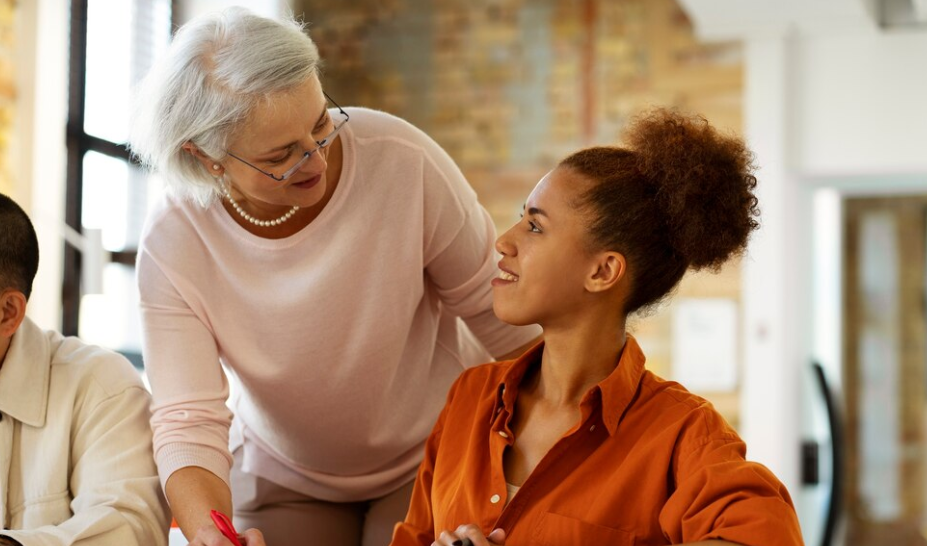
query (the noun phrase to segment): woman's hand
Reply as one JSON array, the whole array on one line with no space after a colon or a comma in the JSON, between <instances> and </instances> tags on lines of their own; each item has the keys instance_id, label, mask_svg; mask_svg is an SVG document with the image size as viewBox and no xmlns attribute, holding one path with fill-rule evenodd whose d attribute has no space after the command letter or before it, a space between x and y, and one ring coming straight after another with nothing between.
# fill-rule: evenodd
<instances>
[{"instance_id":1,"label":"woman's hand","mask_svg":"<svg viewBox=\"0 0 927 546\"><path fill-rule=\"evenodd\" d=\"M189 546L234 546L213 524L199 528L196 534L189 543ZM252 528L246 530L238 536L240 542L244 546L266 546L262 533L258 529Z\"/></svg>"},{"instance_id":2,"label":"woman's hand","mask_svg":"<svg viewBox=\"0 0 927 546\"><path fill-rule=\"evenodd\" d=\"M484 537L482 532L479 527L473 524L460 525L454 532L444 530L431 546L503 546L505 539L505 531L501 528L493 530L488 537Z\"/></svg>"}]
</instances>

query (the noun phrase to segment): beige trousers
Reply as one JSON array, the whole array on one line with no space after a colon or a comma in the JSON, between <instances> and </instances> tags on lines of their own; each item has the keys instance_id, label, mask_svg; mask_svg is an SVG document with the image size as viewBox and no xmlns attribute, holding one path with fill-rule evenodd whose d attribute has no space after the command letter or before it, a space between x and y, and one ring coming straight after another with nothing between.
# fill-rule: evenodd
<instances>
[{"instance_id":1,"label":"beige trousers","mask_svg":"<svg viewBox=\"0 0 927 546\"><path fill-rule=\"evenodd\" d=\"M326 546L389 546L395 524L403 520L407 513L414 480L387 496L366 501L343 503L321 501L290 490L241 470L241 449L235 452L235 460L231 473L232 494L235 506L234 525L239 530L255 527L261 530L268 546L303 546L316 544Z\"/></svg>"}]
</instances>

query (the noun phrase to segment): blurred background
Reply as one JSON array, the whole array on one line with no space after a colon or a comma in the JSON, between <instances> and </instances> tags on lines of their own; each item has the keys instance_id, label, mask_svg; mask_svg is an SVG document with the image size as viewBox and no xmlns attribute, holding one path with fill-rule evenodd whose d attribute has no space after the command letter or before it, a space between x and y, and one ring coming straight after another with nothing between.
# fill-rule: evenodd
<instances>
[{"instance_id":1,"label":"blurred background","mask_svg":"<svg viewBox=\"0 0 927 546\"><path fill-rule=\"evenodd\" d=\"M672 302L631 324L654 373L677 380L712 401L748 442L748 456L771 467L789 488L798 509L807 545L927 544L927 323L924 316L927 267L927 0L239 0L0 0L0 187L29 211L39 232L43 257L29 313L38 323L123 352L143 371L133 263L146 211L162 192L160 181L137 170L125 148L130 90L167 46L176 27L195 15L239 3L267 16L292 13L306 21L325 61L322 85L337 102L389 111L414 123L435 138L459 164L501 231L514 222L533 185L567 153L592 144L615 144L628 118L649 105L674 106L703 115L720 129L744 136L757 156L762 225L745 257L716 274L688 274Z\"/></svg>"}]
</instances>

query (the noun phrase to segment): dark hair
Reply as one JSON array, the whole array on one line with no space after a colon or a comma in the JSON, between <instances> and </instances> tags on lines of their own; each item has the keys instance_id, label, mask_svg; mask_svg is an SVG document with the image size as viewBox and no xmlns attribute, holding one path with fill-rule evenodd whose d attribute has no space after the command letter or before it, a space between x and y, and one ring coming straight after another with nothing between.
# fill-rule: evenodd
<instances>
[{"instance_id":1,"label":"dark hair","mask_svg":"<svg viewBox=\"0 0 927 546\"><path fill-rule=\"evenodd\" d=\"M623 309L627 314L659 302L672 291L689 268L717 270L730 256L744 253L750 232L758 227L758 202L753 192L756 184L752 154L741 139L720 134L702 117L687 116L671 110L655 109L634 119L625 131L626 148L594 147L576 152L562 161L561 166L572 169L589 179L594 184L580 198L578 206L591 212L588 224L593 248L620 251L629 263L631 290Z\"/></svg>"},{"instance_id":2,"label":"dark hair","mask_svg":"<svg viewBox=\"0 0 927 546\"><path fill-rule=\"evenodd\" d=\"M4 194L0 194L0 290L13 288L22 292L28 300L31 294L33 281L38 268L39 256L39 249L36 233L28 216L18 204Z\"/></svg>"}]
</instances>

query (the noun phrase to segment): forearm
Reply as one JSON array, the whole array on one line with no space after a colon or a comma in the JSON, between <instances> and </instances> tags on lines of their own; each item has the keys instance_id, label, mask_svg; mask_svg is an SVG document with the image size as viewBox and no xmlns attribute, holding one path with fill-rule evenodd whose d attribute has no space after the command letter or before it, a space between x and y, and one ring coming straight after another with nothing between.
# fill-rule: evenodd
<instances>
[{"instance_id":1,"label":"forearm","mask_svg":"<svg viewBox=\"0 0 927 546\"><path fill-rule=\"evenodd\" d=\"M232 517L232 502L230 490L226 483L214 474L200 467L186 467L175 472L169 477L165 487L167 497L175 519L186 537L190 541L201 527L213 525L209 512L214 509Z\"/></svg>"}]
</instances>

